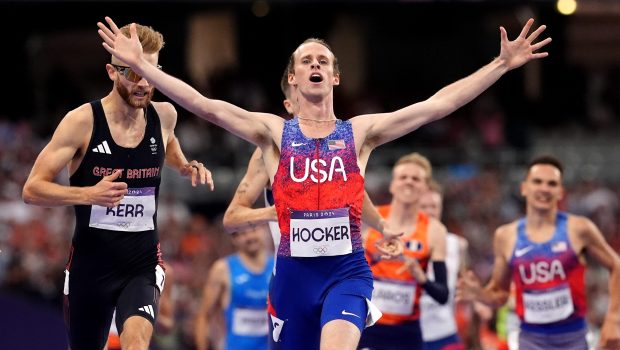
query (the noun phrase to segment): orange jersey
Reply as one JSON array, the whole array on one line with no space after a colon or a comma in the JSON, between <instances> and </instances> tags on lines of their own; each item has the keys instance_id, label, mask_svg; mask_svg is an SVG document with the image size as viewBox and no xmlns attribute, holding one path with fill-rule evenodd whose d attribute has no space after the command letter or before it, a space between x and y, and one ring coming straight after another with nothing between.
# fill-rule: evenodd
<instances>
[{"instance_id":1,"label":"orange jersey","mask_svg":"<svg viewBox=\"0 0 620 350\"><path fill-rule=\"evenodd\" d=\"M365 255L373 274L374 282L373 301L383 313L383 317L379 318L378 324L392 325L401 323L405 321L417 320L420 316L420 310L419 303L422 290L417 284L412 274L407 270L397 273L404 265L403 260L386 260L381 258L381 254L375 246L376 242L383 238L382 234L376 230L370 229L365 242ZM401 237L405 244L404 254L409 257L417 259L422 269L426 270L430 256L430 251L428 241L428 231L429 219L426 214L419 212L417 218L417 223L414 231ZM390 205L377 207L380 213L386 219L389 213Z\"/></svg>"}]
</instances>

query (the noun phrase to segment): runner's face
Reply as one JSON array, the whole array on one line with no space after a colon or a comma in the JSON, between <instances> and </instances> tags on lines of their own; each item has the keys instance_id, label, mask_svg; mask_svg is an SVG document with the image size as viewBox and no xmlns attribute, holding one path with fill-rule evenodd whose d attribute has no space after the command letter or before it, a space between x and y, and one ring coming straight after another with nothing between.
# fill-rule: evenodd
<instances>
[{"instance_id":1,"label":"runner's face","mask_svg":"<svg viewBox=\"0 0 620 350\"><path fill-rule=\"evenodd\" d=\"M563 194L562 179L560 171L554 166L546 164L537 164L530 168L526 178L521 185L521 193L525 198L528 206L538 209L556 209L558 201L562 200Z\"/></svg>"},{"instance_id":2,"label":"runner's face","mask_svg":"<svg viewBox=\"0 0 620 350\"><path fill-rule=\"evenodd\" d=\"M301 45L295 53L295 63L294 68L295 74L289 76L289 83L297 87L302 94L312 96L321 96L330 93L335 85L339 85L339 76L334 73L334 58L333 54L328 48L321 44L312 42Z\"/></svg>"},{"instance_id":3,"label":"runner's face","mask_svg":"<svg viewBox=\"0 0 620 350\"><path fill-rule=\"evenodd\" d=\"M155 90L153 86L149 84L147 80L143 78L135 82L131 80L127 77L127 69L118 67L127 66L121 62L113 61L115 73L115 87L117 92L126 103L135 108L146 108L151 101ZM150 63L157 67L158 53L152 54L145 54L145 56ZM135 75L130 73L129 76L133 77Z\"/></svg>"},{"instance_id":4,"label":"runner's face","mask_svg":"<svg viewBox=\"0 0 620 350\"><path fill-rule=\"evenodd\" d=\"M422 193L428 190L426 171L420 166L414 163L405 163L396 166L393 170L392 180L390 186L390 192L394 199L404 204L412 204L418 202Z\"/></svg>"},{"instance_id":5,"label":"runner's face","mask_svg":"<svg viewBox=\"0 0 620 350\"><path fill-rule=\"evenodd\" d=\"M419 209L431 217L432 217L440 221L442 212L442 202L441 195L438 193L430 190L425 192L424 192L420 198L419 203Z\"/></svg>"},{"instance_id":6,"label":"runner's face","mask_svg":"<svg viewBox=\"0 0 620 350\"><path fill-rule=\"evenodd\" d=\"M266 233L265 225L255 227L251 228L239 232L234 234L233 240L235 245L239 250L248 254L254 254L265 248L263 244Z\"/></svg>"}]
</instances>

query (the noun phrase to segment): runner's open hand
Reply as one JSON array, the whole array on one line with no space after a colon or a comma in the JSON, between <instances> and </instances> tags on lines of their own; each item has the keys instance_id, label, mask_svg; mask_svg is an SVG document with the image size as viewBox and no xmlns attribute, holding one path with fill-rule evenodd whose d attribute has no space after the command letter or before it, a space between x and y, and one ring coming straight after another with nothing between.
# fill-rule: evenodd
<instances>
[{"instance_id":1,"label":"runner's open hand","mask_svg":"<svg viewBox=\"0 0 620 350\"><path fill-rule=\"evenodd\" d=\"M214 189L214 184L211 171L206 168L203 164L193 159L192 161L184 165L180 172L182 176L189 177L191 181L193 187L197 186L198 182L202 185L208 184L212 192Z\"/></svg>"}]
</instances>

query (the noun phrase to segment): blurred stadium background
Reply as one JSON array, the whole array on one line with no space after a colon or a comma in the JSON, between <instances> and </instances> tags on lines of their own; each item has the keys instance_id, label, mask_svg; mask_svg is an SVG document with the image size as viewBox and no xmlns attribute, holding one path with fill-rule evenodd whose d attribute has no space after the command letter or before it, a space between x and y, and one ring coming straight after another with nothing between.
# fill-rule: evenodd
<instances>
[{"instance_id":1,"label":"blurred stadium background","mask_svg":"<svg viewBox=\"0 0 620 350\"><path fill-rule=\"evenodd\" d=\"M21 202L21 188L37 155L64 114L85 102L102 97L112 89L103 67L109 59L96 32L96 22L109 15L122 25L133 21L149 25L163 33L167 42L159 57L164 70L187 81L210 97L227 100L247 109L284 114L279 80L291 52L307 37L324 37L333 47L342 67L342 84L336 90L336 114L343 119L362 113L394 110L432 95L439 88L468 74L490 61L499 51L499 25L505 26L513 39L529 16L549 26L545 34L554 38L547 58L509 73L483 95L451 116L378 149L371 157L367 173L367 189L376 204L387 203L391 164L399 157L414 150L428 156L434 166L435 176L445 188L444 220L449 229L470 239L473 269L483 278L488 278L492 262L491 237L496 227L521 215L523 207L518 188L527 160L542 153L553 154L565 162L567 195L562 208L589 217L597 223L616 251L620 251L620 138L620 2L612 0L580 0L573 14L560 14L559 4L572 1L296 1L85 1L81 2L29 1L0 2L2 101L0 108L0 334L0 349L66 349L61 312L62 274L73 230L73 208L34 208ZM196 190L172 171L165 172L159 214L160 236L165 259L176 271L173 299L176 304L177 327L171 335L157 336L152 347L162 349L192 349L193 318L210 263L232 250L229 240L221 227L221 217L247 165L253 146L179 109L178 136L189 159L198 159L214 172L216 191ZM595 335L607 306L607 275L594 265L588 270L589 320Z\"/></svg>"}]
</instances>

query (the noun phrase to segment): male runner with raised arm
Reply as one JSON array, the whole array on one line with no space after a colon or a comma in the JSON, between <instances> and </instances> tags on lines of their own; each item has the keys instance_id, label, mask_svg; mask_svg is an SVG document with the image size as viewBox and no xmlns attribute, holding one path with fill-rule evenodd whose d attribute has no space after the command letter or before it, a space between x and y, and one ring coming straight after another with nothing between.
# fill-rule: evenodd
<instances>
[{"instance_id":1,"label":"male runner with raised arm","mask_svg":"<svg viewBox=\"0 0 620 350\"><path fill-rule=\"evenodd\" d=\"M191 176L192 185L208 183L213 188L210 172L200 163L187 161L174 134L177 117L176 111L170 102L151 102L155 87L146 79L138 75L117 58L113 57L105 67L113 86L109 94L101 99L87 103L71 111L62 119L50 141L37 158L23 189L23 198L26 203L43 206L74 205L76 222L71 251L65 272L65 316L70 345L73 350L88 349L102 349L106 343L114 310L116 309L116 323L123 348L147 349L158 312L159 299L163 290L165 277L157 229L157 203L162 170L164 162L184 175ZM149 27L133 25L132 30L134 37L144 48L144 60L156 69L160 51L164 44L163 36ZM64 186L54 181L64 168L68 168L70 186ZM121 30L128 35L129 26Z\"/></svg>"},{"instance_id":2,"label":"male runner with raised arm","mask_svg":"<svg viewBox=\"0 0 620 350\"><path fill-rule=\"evenodd\" d=\"M536 52L550 42L550 38L535 42L546 26L541 26L529 34L534 19L528 20L517 39L509 42L505 29L500 27L501 47L499 56L473 74L442 89L428 99L393 112L358 116L346 121L336 118L333 107L333 88L341 82L337 58L323 40L307 39L290 55L288 82L297 88L299 112L296 118L286 121L273 114L250 112L224 101L207 98L190 86L156 68L146 60L134 30L129 37L122 34L110 17L106 17L107 25L98 22L99 32L105 49L129 66L138 74L145 77L166 95L196 115L223 128L260 147L273 188L281 235L277 266L270 293L270 313L274 346L286 349L355 349L366 324L374 321L367 318L370 308L367 303L372 293L372 275L364 257L360 230L365 170L371 151L379 146L413 131L421 126L450 114L479 95L506 73L534 59L546 57L547 52Z\"/></svg>"}]
</instances>

